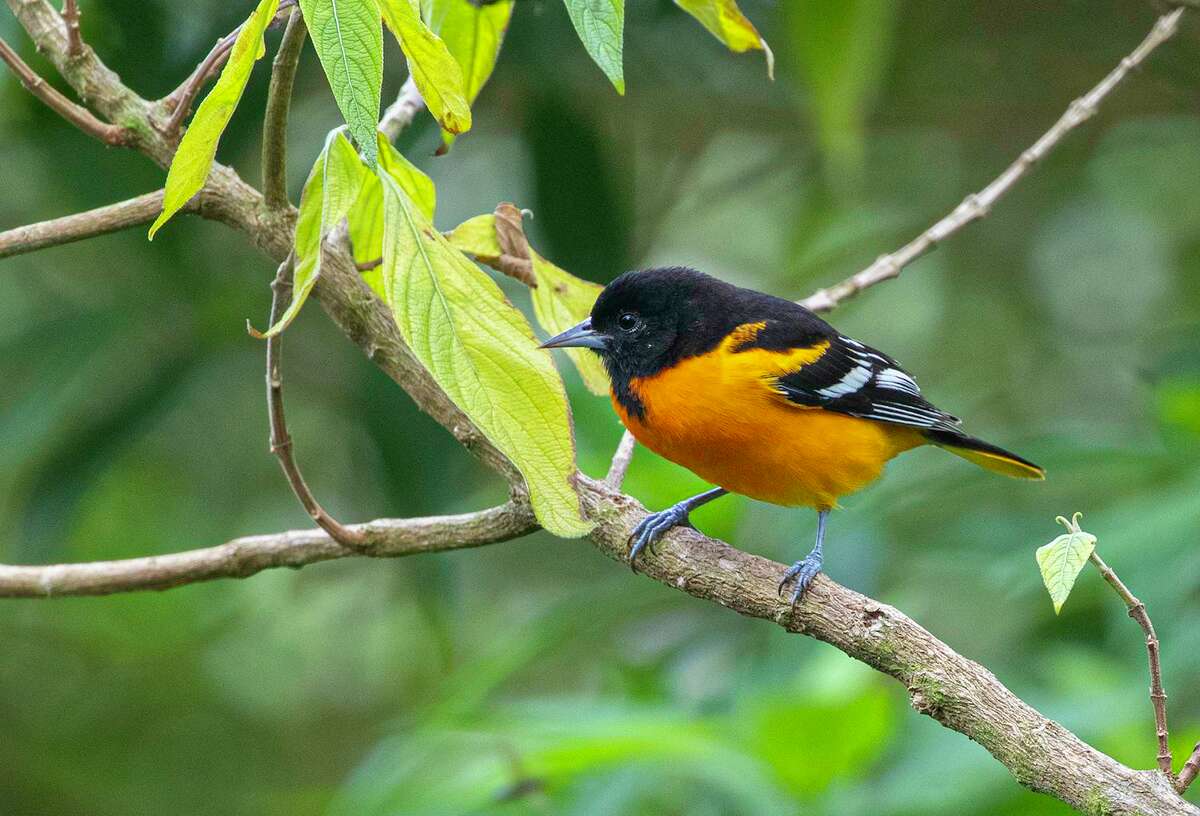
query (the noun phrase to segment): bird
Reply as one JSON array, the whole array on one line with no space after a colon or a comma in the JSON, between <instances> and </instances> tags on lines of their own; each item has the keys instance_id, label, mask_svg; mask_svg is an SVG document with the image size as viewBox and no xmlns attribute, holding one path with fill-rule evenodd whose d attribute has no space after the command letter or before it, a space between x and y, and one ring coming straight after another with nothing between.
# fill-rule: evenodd
<instances>
[{"instance_id":1,"label":"bird","mask_svg":"<svg viewBox=\"0 0 1200 816\"><path fill-rule=\"evenodd\" d=\"M731 492L782 506L811 508L817 511L816 541L811 551L788 568L778 586L779 594L792 582L791 604L797 605L823 565L826 521L840 499L877 480L889 460L905 451L930 443L988 470L1023 479L1044 479L1045 470L1025 458L965 433L960 419L930 404L911 375L892 357L841 333L811 311L792 301L728 283L688 267L660 267L620 274L600 292L587 319L542 343L542 348L588 348L599 354L609 375L612 403L623 424L645 448L692 471L715 487L645 517L631 534L629 560L635 570L639 554L677 526L690 526L690 511Z\"/></svg>"}]
</instances>

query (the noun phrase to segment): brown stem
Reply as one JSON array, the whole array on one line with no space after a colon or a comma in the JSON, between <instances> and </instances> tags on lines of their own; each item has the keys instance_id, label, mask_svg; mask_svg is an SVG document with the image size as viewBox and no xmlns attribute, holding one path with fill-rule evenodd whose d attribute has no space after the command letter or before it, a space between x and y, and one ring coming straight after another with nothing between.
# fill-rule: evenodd
<instances>
[{"instance_id":1,"label":"brown stem","mask_svg":"<svg viewBox=\"0 0 1200 816\"><path fill-rule=\"evenodd\" d=\"M65 0L61 13L62 18L66 26L68 41L68 55L74 57L81 55L83 47L79 24L80 17L77 0Z\"/></svg>"},{"instance_id":2,"label":"brown stem","mask_svg":"<svg viewBox=\"0 0 1200 816\"><path fill-rule=\"evenodd\" d=\"M245 23L218 40L210 52L185 81L163 100L167 107L172 110L171 116L161 130L166 137L173 137L179 133L184 121L191 111L199 92L209 79L216 75L224 65ZM271 25L278 23L283 17L284 12L292 8L297 0L281 0Z\"/></svg>"},{"instance_id":3,"label":"brown stem","mask_svg":"<svg viewBox=\"0 0 1200 816\"><path fill-rule=\"evenodd\" d=\"M881 256L868 267L834 286L819 290L800 303L816 312L828 311L843 301L874 285L898 276L903 268L932 250L942 241L967 225L986 216L996 202L1006 194L1061 142L1066 135L1095 115L1102 101L1138 66L1159 46L1174 35L1184 8L1177 8L1159 18L1145 39L1088 93L1072 102L1060 119L1014 162L980 192L969 194L954 210L897 251Z\"/></svg>"},{"instance_id":4,"label":"brown stem","mask_svg":"<svg viewBox=\"0 0 1200 816\"><path fill-rule=\"evenodd\" d=\"M294 458L293 443L287 428L284 410L280 361L281 355L281 335L273 335L267 339L266 360L267 401L270 423L270 450L279 460L282 469L294 493L310 516L336 543L355 550L364 550L375 544L362 527L345 527L326 512L309 489ZM293 255L289 255L280 265L272 285L273 297L268 325L274 326L292 292Z\"/></svg>"},{"instance_id":5,"label":"brown stem","mask_svg":"<svg viewBox=\"0 0 1200 816\"><path fill-rule=\"evenodd\" d=\"M160 190L124 201L80 213L16 228L0 233L0 258L9 257L53 246L60 245L117 231L152 221L161 210L164 191ZM195 201L185 205L184 211L193 211L198 207Z\"/></svg>"},{"instance_id":6,"label":"brown stem","mask_svg":"<svg viewBox=\"0 0 1200 816\"><path fill-rule=\"evenodd\" d=\"M1103 578L1116 592L1127 606L1129 616L1137 622L1145 634L1150 674L1150 698L1154 712L1158 745L1157 763L1160 770L1174 781L1172 753L1169 746L1166 707L1167 697L1162 684L1158 638L1149 617L1144 603L1134 596L1111 568L1093 551L1090 560L1099 570Z\"/></svg>"},{"instance_id":7,"label":"brown stem","mask_svg":"<svg viewBox=\"0 0 1200 816\"><path fill-rule=\"evenodd\" d=\"M265 112L262 153L263 192L267 208L278 209L287 206L286 133L295 76L307 32L300 10L293 9L274 61Z\"/></svg>"},{"instance_id":8,"label":"brown stem","mask_svg":"<svg viewBox=\"0 0 1200 816\"><path fill-rule=\"evenodd\" d=\"M1193 752L1183 766L1179 775L1176 785L1177 790L1182 794L1184 794L1200 773L1200 742L1194 746Z\"/></svg>"},{"instance_id":9,"label":"brown stem","mask_svg":"<svg viewBox=\"0 0 1200 816\"><path fill-rule=\"evenodd\" d=\"M2 38L0 38L0 57L11 69L26 89L69 122L84 132L111 146L122 146L128 144L129 136L125 128L101 121L85 108L69 100L32 70Z\"/></svg>"},{"instance_id":10,"label":"brown stem","mask_svg":"<svg viewBox=\"0 0 1200 816\"><path fill-rule=\"evenodd\" d=\"M637 441L629 431L625 430L611 461L609 470L604 480L604 484L608 487L615 490L620 489L632 460Z\"/></svg>"},{"instance_id":11,"label":"brown stem","mask_svg":"<svg viewBox=\"0 0 1200 816\"><path fill-rule=\"evenodd\" d=\"M375 268L382 264L382 257L362 262L356 262L355 267L361 272L365 272Z\"/></svg>"}]
</instances>

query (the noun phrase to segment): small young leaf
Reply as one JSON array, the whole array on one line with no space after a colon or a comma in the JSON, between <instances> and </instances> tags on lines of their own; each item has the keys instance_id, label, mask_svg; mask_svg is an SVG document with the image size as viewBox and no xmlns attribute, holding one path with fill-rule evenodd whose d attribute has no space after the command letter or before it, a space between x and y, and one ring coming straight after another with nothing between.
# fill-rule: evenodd
<instances>
[{"instance_id":1,"label":"small young leaf","mask_svg":"<svg viewBox=\"0 0 1200 816\"><path fill-rule=\"evenodd\" d=\"M1066 526L1068 532L1036 550L1036 559L1045 585L1051 597L1056 614L1060 612L1072 589L1079 573L1095 549L1096 537L1080 529L1078 523L1080 514L1076 513L1070 522L1059 516L1058 521Z\"/></svg>"},{"instance_id":2,"label":"small young leaf","mask_svg":"<svg viewBox=\"0 0 1200 816\"><path fill-rule=\"evenodd\" d=\"M570 415L564 388L548 353L538 348L527 320L508 302L494 282L435 229L390 175L381 175L385 217L383 279L386 298L405 341L448 396L513 463L525 477L535 515L546 529L562 537L576 537L587 533L592 526L584 520L572 482L576 469Z\"/></svg>"},{"instance_id":3,"label":"small young leaf","mask_svg":"<svg viewBox=\"0 0 1200 816\"><path fill-rule=\"evenodd\" d=\"M300 0L301 10L338 106L368 166L374 167L376 159L375 133L379 116L382 75L382 28L376 0Z\"/></svg>"},{"instance_id":4,"label":"small young leaf","mask_svg":"<svg viewBox=\"0 0 1200 816\"><path fill-rule=\"evenodd\" d=\"M530 253L537 286L531 290L531 297L537 322L552 336L575 325L590 315L592 307L603 288L599 285L573 276L545 259L531 249ZM589 349L573 348L566 350L588 390L597 395L607 395L609 391L609 379L599 356Z\"/></svg>"},{"instance_id":5,"label":"small young leaf","mask_svg":"<svg viewBox=\"0 0 1200 816\"><path fill-rule=\"evenodd\" d=\"M465 89L462 69L443 41L422 21L418 8L407 0L380 0L383 19L398 41L406 57L411 75L428 109L446 131L453 133L463 133L471 128L471 113Z\"/></svg>"},{"instance_id":6,"label":"small young leaf","mask_svg":"<svg viewBox=\"0 0 1200 816\"><path fill-rule=\"evenodd\" d=\"M624 0L564 0L571 20L581 40L592 59L610 80L619 94L624 94L623 59Z\"/></svg>"},{"instance_id":7,"label":"small young leaf","mask_svg":"<svg viewBox=\"0 0 1200 816\"><path fill-rule=\"evenodd\" d=\"M464 0L435 0L432 12L431 27L436 31L458 63L463 73L466 102L473 104L483 86L492 74L513 10L515 0L503 0L483 5ZM443 129L443 140L448 146L454 139L455 135Z\"/></svg>"},{"instance_id":8,"label":"small young leaf","mask_svg":"<svg viewBox=\"0 0 1200 816\"><path fill-rule=\"evenodd\" d=\"M162 211L149 230L149 238L153 239L157 231L202 188L210 172L219 140L240 100L255 61L264 54L263 34L275 14L280 0L262 0L243 26L233 46L228 60L213 88L198 108L173 157L166 181Z\"/></svg>"},{"instance_id":9,"label":"small young leaf","mask_svg":"<svg viewBox=\"0 0 1200 816\"><path fill-rule=\"evenodd\" d=\"M250 330L256 337L264 338L276 335L283 331L297 315L319 277L321 264L323 238L350 212L352 205L360 198L364 180L370 176L353 148L341 133L336 131L326 140L326 145L313 167L303 189L295 233L292 301L282 316L265 334Z\"/></svg>"},{"instance_id":10,"label":"small young leaf","mask_svg":"<svg viewBox=\"0 0 1200 816\"><path fill-rule=\"evenodd\" d=\"M754 26L738 7L736 0L675 0L676 5L697 19L704 27L733 52L740 53L754 49L763 51L767 62L768 76L773 79L774 55Z\"/></svg>"}]
</instances>

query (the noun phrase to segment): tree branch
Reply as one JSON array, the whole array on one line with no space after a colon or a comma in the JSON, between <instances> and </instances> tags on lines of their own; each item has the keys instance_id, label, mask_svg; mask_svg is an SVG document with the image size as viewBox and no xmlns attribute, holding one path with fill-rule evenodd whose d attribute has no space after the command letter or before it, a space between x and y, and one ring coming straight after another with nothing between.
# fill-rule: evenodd
<instances>
[{"instance_id":1,"label":"tree branch","mask_svg":"<svg viewBox=\"0 0 1200 816\"><path fill-rule=\"evenodd\" d=\"M122 146L128 143L128 135L125 128L103 122L94 116L91 112L69 100L33 71L1 37L0 40L0 57L11 69L24 87L62 117L85 133L110 146Z\"/></svg>"},{"instance_id":2,"label":"tree branch","mask_svg":"<svg viewBox=\"0 0 1200 816\"><path fill-rule=\"evenodd\" d=\"M631 463L636 446L636 439L629 431L625 430L612 458L609 470L604 480L605 485L614 490L620 489Z\"/></svg>"},{"instance_id":3,"label":"tree branch","mask_svg":"<svg viewBox=\"0 0 1200 816\"><path fill-rule=\"evenodd\" d=\"M267 207L277 209L287 205L286 139L290 104L297 67L307 34L307 30L299 8L294 8L292 12L276 55L274 59L264 118L262 157L263 193Z\"/></svg>"},{"instance_id":4,"label":"tree branch","mask_svg":"<svg viewBox=\"0 0 1200 816\"><path fill-rule=\"evenodd\" d=\"M130 199L84 212L16 228L0 233L0 259L106 234L151 222L161 210L164 191L160 190ZM195 211L197 204L191 202L183 208L185 212Z\"/></svg>"},{"instance_id":5,"label":"tree branch","mask_svg":"<svg viewBox=\"0 0 1200 816\"><path fill-rule=\"evenodd\" d=\"M1176 787L1180 794L1184 794L1200 773L1200 742L1194 746L1193 752L1183 766L1178 778Z\"/></svg>"},{"instance_id":6,"label":"tree branch","mask_svg":"<svg viewBox=\"0 0 1200 816\"><path fill-rule=\"evenodd\" d=\"M270 450L278 459L282 470L293 492L313 521L340 545L355 550L365 550L371 543L362 530L345 527L325 511L308 487L294 458L293 441L287 428L283 400L281 365L281 334L266 337L266 376L267 400L270 428ZM271 286L273 293L268 326L274 326L291 297L294 254L290 254L280 265L276 276Z\"/></svg>"},{"instance_id":7,"label":"tree branch","mask_svg":"<svg viewBox=\"0 0 1200 816\"><path fill-rule=\"evenodd\" d=\"M68 56L75 57L82 53L83 47L79 24L80 15L78 7L77 0L65 0L61 15L66 26L68 39Z\"/></svg>"},{"instance_id":8,"label":"tree branch","mask_svg":"<svg viewBox=\"0 0 1200 816\"><path fill-rule=\"evenodd\" d=\"M297 568L314 563L353 556L396 557L481 546L517 538L538 528L527 505L510 502L502 506L466 514L408 519L382 519L350 527L372 543L366 552L341 546L321 530L298 530L239 538L218 546L165 555L109 561L41 566L0 566L0 598L43 598L108 594L146 590L159 590L221 578L245 578L264 570L279 567Z\"/></svg>"},{"instance_id":9,"label":"tree branch","mask_svg":"<svg viewBox=\"0 0 1200 816\"><path fill-rule=\"evenodd\" d=\"M957 653L898 611L842 587L821 574L797 609L779 598L776 588L785 566L738 550L685 527L668 533L656 554L640 564L643 573L662 583L753 617L766 619L824 641L904 683L915 708L983 745L1028 788L1051 794L1082 810L1119 814L1200 816L1200 810L1179 798L1171 784L1157 771L1134 771L1097 751L1017 698L987 670ZM326 242L322 273L314 292L329 315L372 361L407 390L416 403L489 464L508 477L516 498L495 517L462 527L455 524L419 538L421 552L439 548L447 538L479 544L517 535L532 528L519 475L437 386L403 342L389 312L362 281L343 243ZM276 564L294 565L353 554L316 531L298 534L319 550L297 553L277 537L267 537L255 560L222 554L217 565L197 553L133 560L150 573L136 582L138 588L165 587L209 577L242 575ZM274 260L282 261L290 251L296 210L290 207L272 214L260 195L227 168L216 164L201 199L201 214L239 229ZM627 560L629 533L646 512L636 501L600 483L581 476L578 489L586 512L598 524L590 539L614 560ZM118 591L105 571L130 561L100 564L0 568L0 584L14 593L32 597L70 585L78 592ZM68 81L104 94L97 111L142 112L144 125L160 114L158 109L131 95L87 50L70 70ZM58 65L65 38L60 20L49 26L40 15L45 0L7 0L27 29ZM169 157L169 146L156 136L142 138L138 146L158 162ZM416 520L396 523L405 529L446 520ZM177 559L165 576L154 572L164 559ZM1121 63L1126 71L1147 54L1147 49ZM521 508L520 524L505 518L511 508ZM1161 40L1171 33L1160 20ZM203 565L194 571L188 559L197 559ZM127 578L127 567L114 568Z\"/></svg>"},{"instance_id":10,"label":"tree branch","mask_svg":"<svg viewBox=\"0 0 1200 816\"><path fill-rule=\"evenodd\" d=\"M1135 597L1106 562L1093 550L1089 559L1097 568L1106 582L1112 587L1128 608L1128 615L1138 623L1145 635L1150 674L1150 697L1155 717L1158 746L1157 760L1159 768L1168 778L1174 780L1172 755L1169 743L1166 708L1167 697L1162 684L1158 638L1149 617L1144 603Z\"/></svg>"},{"instance_id":11,"label":"tree branch","mask_svg":"<svg viewBox=\"0 0 1200 816\"><path fill-rule=\"evenodd\" d=\"M403 85L397 98L385 111L378 128L383 132L390 141L394 141L402 130L409 126L417 114L424 106L424 101L411 75Z\"/></svg>"},{"instance_id":12,"label":"tree branch","mask_svg":"<svg viewBox=\"0 0 1200 816\"><path fill-rule=\"evenodd\" d=\"M1170 39L1176 32L1184 8L1177 8L1158 19L1146 38L1099 83L1085 95L1073 101L1059 120L1014 162L980 192L970 194L950 213L897 251L881 256L868 267L834 286L818 290L800 303L815 312L827 311L871 286L899 276L902 269L935 248L939 243L971 223L986 216L994 205L1023 178L1073 130L1095 115L1102 101L1160 45Z\"/></svg>"}]
</instances>

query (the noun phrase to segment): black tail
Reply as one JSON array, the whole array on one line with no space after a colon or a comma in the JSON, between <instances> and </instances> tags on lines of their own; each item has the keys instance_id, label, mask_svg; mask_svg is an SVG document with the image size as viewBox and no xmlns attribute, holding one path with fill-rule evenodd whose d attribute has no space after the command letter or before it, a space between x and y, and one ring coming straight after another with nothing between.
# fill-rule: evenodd
<instances>
[{"instance_id":1,"label":"black tail","mask_svg":"<svg viewBox=\"0 0 1200 816\"><path fill-rule=\"evenodd\" d=\"M1045 478L1045 472L1043 468L1017 455L991 444L959 432L940 430L929 430L924 433L931 443L988 470L1017 478L1041 480Z\"/></svg>"}]
</instances>

